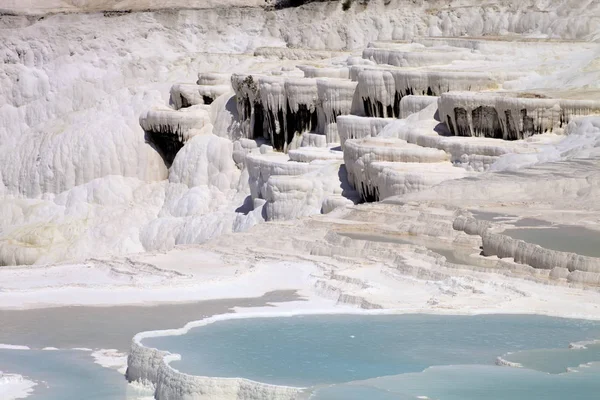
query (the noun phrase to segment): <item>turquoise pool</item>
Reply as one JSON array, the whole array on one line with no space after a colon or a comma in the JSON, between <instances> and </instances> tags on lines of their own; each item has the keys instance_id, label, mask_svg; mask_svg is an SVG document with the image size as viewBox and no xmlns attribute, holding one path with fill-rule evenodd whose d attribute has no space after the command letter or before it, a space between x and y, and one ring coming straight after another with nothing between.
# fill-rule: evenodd
<instances>
[{"instance_id":1,"label":"turquoise pool","mask_svg":"<svg viewBox=\"0 0 600 400\"><path fill-rule=\"evenodd\" d=\"M591 345L581 349L568 349L570 343L600 339L600 322L524 315L443 316L435 315L387 315L369 316L347 315L315 315L278 318L263 318L228 320L193 329L185 335L143 339L143 344L183 355L182 359L171 364L174 368L189 374L224 377L243 377L261 382L310 388L306 395L316 399L412 399L419 398L442 399L565 399L568 392L571 399L593 399L600 391L600 367L600 345ZM523 368L500 367L495 364L498 357L521 364ZM567 373L567 368L578 370Z\"/></svg>"}]
</instances>

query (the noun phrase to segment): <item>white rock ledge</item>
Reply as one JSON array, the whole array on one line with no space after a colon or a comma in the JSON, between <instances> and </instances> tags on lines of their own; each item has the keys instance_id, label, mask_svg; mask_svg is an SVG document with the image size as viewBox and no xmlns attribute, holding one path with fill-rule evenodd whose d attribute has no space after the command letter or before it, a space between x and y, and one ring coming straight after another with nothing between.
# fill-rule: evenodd
<instances>
[{"instance_id":1,"label":"white rock ledge","mask_svg":"<svg viewBox=\"0 0 600 400\"><path fill-rule=\"evenodd\" d=\"M337 126L340 143L343 149L346 140L351 139L358 139L366 137L374 137L378 135L384 127L395 119L387 118L364 117L353 115L342 115L337 118Z\"/></svg>"},{"instance_id":2,"label":"white rock ledge","mask_svg":"<svg viewBox=\"0 0 600 400\"><path fill-rule=\"evenodd\" d=\"M269 385L241 378L215 378L189 375L180 372L169 366L169 362L179 358L169 353L151 348L147 348L134 340L128 360L127 378L130 382L137 381L152 384L155 388L154 398L158 400L162 400L227 399L296 399L302 389L282 386Z\"/></svg>"},{"instance_id":3,"label":"white rock ledge","mask_svg":"<svg viewBox=\"0 0 600 400\"><path fill-rule=\"evenodd\" d=\"M363 50L363 58L373 61L378 64L384 64L401 67L418 67L449 64L456 60L469 60L483 58L478 54L476 54L463 48L425 48L424 45L422 49L414 48L409 50L388 48L377 48L369 47Z\"/></svg>"},{"instance_id":4,"label":"white rock ledge","mask_svg":"<svg viewBox=\"0 0 600 400\"><path fill-rule=\"evenodd\" d=\"M485 256L496 256L500 258L511 258L517 263L527 265L539 270L550 270L549 278L558 279L564 279L568 282L589 285L600 285L600 258L584 256L575 253L565 252L549 249L504 235L490 232L488 222L460 216L453 222L453 228L471 235L479 235L482 240L482 251Z\"/></svg>"}]
</instances>

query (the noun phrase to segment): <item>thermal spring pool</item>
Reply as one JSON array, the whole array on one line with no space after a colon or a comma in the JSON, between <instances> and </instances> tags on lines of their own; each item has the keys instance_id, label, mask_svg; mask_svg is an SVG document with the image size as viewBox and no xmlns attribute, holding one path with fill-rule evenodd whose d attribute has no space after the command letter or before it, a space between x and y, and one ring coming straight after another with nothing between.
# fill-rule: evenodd
<instances>
[{"instance_id":1,"label":"thermal spring pool","mask_svg":"<svg viewBox=\"0 0 600 400\"><path fill-rule=\"evenodd\" d=\"M537 228L508 229L500 233L508 236L547 248L558 251L571 252L590 257L600 257L600 236L597 231L578 226L564 225L557 225L557 226Z\"/></svg>"},{"instance_id":2,"label":"thermal spring pool","mask_svg":"<svg viewBox=\"0 0 600 400\"><path fill-rule=\"evenodd\" d=\"M235 319L225 320L194 328L183 335L142 338L142 345L182 355L181 359L170 363L171 367L186 374L214 377L240 377L264 383L307 388L301 396L316 399L462 399L594 399L600 391L600 344L593 341L600 338L600 322L529 315L501 315L451 316L411 314L407 315L310 315L286 317Z\"/></svg>"}]
</instances>

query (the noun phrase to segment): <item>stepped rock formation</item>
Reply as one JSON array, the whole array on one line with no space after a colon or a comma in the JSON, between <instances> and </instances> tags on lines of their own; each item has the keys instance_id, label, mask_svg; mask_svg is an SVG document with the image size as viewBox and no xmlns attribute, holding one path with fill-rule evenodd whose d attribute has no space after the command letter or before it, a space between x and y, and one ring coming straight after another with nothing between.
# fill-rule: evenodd
<instances>
[{"instance_id":1,"label":"stepped rock formation","mask_svg":"<svg viewBox=\"0 0 600 400\"><path fill-rule=\"evenodd\" d=\"M583 227L593 237L600 225L600 4L599 0L330 0L207 0L3 0L0 5L0 305L4 308L158 303L260 295L277 290L298 291L298 296L336 307L414 312L531 312L599 317L600 260L570 246L560 250L509 236L516 229ZM303 396L298 389L233 378L196 377L180 373L168 364L177 357L144 346L136 336L128 360L127 380L150 384L156 399L291 399Z\"/></svg>"}]
</instances>

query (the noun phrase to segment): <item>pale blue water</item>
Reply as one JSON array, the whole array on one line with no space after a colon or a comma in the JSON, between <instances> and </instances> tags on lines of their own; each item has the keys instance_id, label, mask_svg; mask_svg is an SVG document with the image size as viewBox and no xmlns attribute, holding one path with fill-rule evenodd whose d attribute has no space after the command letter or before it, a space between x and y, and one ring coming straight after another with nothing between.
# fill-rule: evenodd
<instances>
[{"instance_id":1,"label":"pale blue water","mask_svg":"<svg viewBox=\"0 0 600 400\"><path fill-rule=\"evenodd\" d=\"M268 303L294 300L298 299L294 291L275 291L258 298L208 301L185 304L169 304L154 306L80 307L65 307L25 310L0 310L0 343L26 345L36 349L53 346L65 349L76 347L103 348L114 348L125 352L129 349L132 337L142 330L165 329L182 325L189 321L218 313L225 313L235 306L253 307L264 306ZM128 384L124 376L117 371L104 368L94 362L90 352L67 350L52 351L0 349L0 371L20 374L39 383L28 398L32 400L136 400L148 397L151 393L137 390Z\"/></svg>"},{"instance_id":2,"label":"pale blue water","mask_svg":"<svg viewBox=\"0 0 600 400\"><path fill-rule=\"evenodd\" d=\"M124 376L113 370L108 369L94 363L89 352L69 350L53 351L31 350L0 350L0 370L12 373L20 374L38 383L29 399L52 400L107 400L126 399L132 389L128 386Z\"/></svg>"},{"instance_id":3,"label":"pale blue water","mask_svg":"<svg viewBox=\"0 0 600 400\"><path fill-rule=\"evenodd\" d=\"M183 355L181 361L171 363L174 368L189 374L226 377L243 377L267 383L316 388L313 394L314 399L415 399L418 395L435 399L596 399L600 390L600 367L581 368L581 372L550 376L546 371L563 372L568 367L577 367L581 362L600 361L599 347L592 346L584 350L567 350L569 343L600 338L600 322L518 315L460 316L408 315L369 316L328 315L284 318L264 318L224 321L191 330L187 335L144 339L143 344ZM516 352L503 358L521 362L531 370L494 366L496 358L509 352Z\"/></svg>"},{"instance_id":4,"label":"pale blue water","mask_svg":"<svg viewBox=\"0 0 600 400\"><path fill-rule=\"evenodd\" d=\"M574 368L579 371L585 371L588 369L577 367L580 365L600 361L600 343L596 344L588 345L586 349L570 349L566 348L550 349L539 349L524 351L508 355L503 358L512 362L516 362L528 368L553 374L563 373L569 368Z\"/></svg>"},{"instance_id":5,"label":"pale blue water","mask_svg":"<svg viewBox=\"0 0 600 400\"><path fill-rule=\"evenodd\" d=\"M435 366L419 373L411 373L337 385L317 390L310 398L314 400L367 400L415 399L421 397L432 399L457 400L526 400L594 400L599 398L600 382L600 366L596 365L580 372L556 375L525 369L482 365Z\"/></svg>"},{"instance_id":6,"label":"pale blue water","mask_svg":"<svg viewBox=\"0 0 600 400\"><path fill-rule=\"evenodd\" d=\"M509 229L502 232L502 234L531 243L536 244L549 249L566 252L571 252L590 257L600 257L600 232L594 231L583 227L568 225L557 225L549 228Z\"/></svg>"}]
</instances>

